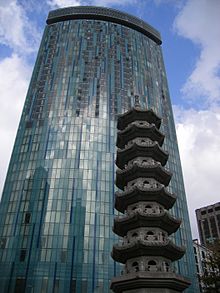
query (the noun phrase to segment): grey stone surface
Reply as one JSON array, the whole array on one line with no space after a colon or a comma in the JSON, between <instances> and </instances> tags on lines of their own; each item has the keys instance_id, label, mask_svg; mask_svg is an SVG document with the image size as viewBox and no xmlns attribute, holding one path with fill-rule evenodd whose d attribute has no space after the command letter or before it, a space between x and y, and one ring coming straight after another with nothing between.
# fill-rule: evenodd
<instances>
[{"instance_id":1,"label":"grey stone surface","mask_svg":"<svg viewBox=\"0 0 220 293\"><path fill-rule=\"evenodd\" d=\"M124 201L127 202L123 216L115 219L113 229L115 233L123 237L121 241L113 246L112 256L114 260L125 264L122 275L112 279L111 288L115 293L170 293L181 292L189 286L189 282L180 276L176 275L172 267L172 262L182 257L185 252L185 248L174 245L168 236L174 232L173 225L178 229L180 222L182 222L168 216L164 218L164 222L157 222L158 216L165 215L169 215L169 207L158 199L166 195L161 187L167 186L171 178L172 174L166 171L157 157L147 152L129 152L123 166L116 171L116 186L123 190L124 195ZM155 124L151 124L146 121L133 120L118 132L117 143L117 147L127 147L135 141L140 142L142 138L147 150L156 140L162 144L164 139L158 140L159 136L163 137L163 135L155 126ZM154 189L158 189L158 197L153 200L148 197ZM123 156L127 154L120 149L117 155L116 163L119 157L123 162ZM139 194L141 189L146 190L146 198L142 200ZM133 200L128 202L129 196L134 190L138 191L133 196ZM150 215L152 218L150 223L144 218ZM115 207L117 208L117 198L120 197L120 193L116 193L116 203ZM149 128L152 132L149 135ZM166 228L169 223L169 229Z\"/></svg>"}]
</instances>

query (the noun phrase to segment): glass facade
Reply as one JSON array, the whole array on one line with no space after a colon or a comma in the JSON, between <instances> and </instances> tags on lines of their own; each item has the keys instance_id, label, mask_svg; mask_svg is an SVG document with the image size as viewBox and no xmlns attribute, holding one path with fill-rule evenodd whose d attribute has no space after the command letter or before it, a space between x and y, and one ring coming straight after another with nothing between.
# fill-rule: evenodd
<instances>
[{"instance_id":1,"label":"glass facade","mask_svg":"<svg viewBox=\"0 0 220 293\"><path fill-rule=\"evenodd\" d=\"M117 21L98 17L96 12L92 17L85 17L82 13L77 18L57 19L46 26L25 103L11 159L1 201L0 212L0 276L1 292L50 292L105 293L110 292L109 283L112 276L119 274L121 269L111 258L112 245L117 242L112 231L114 213L114 189L116 124L117 114L124 112L134 105L134 95L139 95L141 106L153 109L162 119L162 130L166 136L164 149L169 151L170 156L166 167L174 174L168 190L177 194L178 198L173 211L174 215L183 219L181 227L174 237L174 241L179 245L183 244L188 248L184 258L176 263L176 268L179 273L191 279L193 284L186 292L197 292L195 277L195 269L190 226L174 123L161 49L153 37ZM101 8L111 14L115 10Z\"/></svg>"}]
</instances>

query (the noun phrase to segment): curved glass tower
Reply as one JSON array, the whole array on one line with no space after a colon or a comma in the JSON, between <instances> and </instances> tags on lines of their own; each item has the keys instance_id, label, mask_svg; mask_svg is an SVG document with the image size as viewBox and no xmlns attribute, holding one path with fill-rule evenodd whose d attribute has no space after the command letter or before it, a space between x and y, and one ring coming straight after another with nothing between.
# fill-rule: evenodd
<instances>
[{"instance_id":1,"label":"curved glass tower","mask_svg":"<svg viewBox=\"0 0 220 293\"><path fill-rule=\"evenodd\" d=\"M176 265L176 271L190 279L193 285L186 292L197 292L191 234L176 136L166 76L162 58L160 34L150 26L139 19L112 9L93 7L73 7L50 11L27 95L11 159L3 193L0 209L0 274L1 292L48 292L109 293L109 280L120 272L120 267L111 259L110 254L115 239L112 230L114 214L114 189L116 124L117 114L123 113L134 105L134 96L138 94L140 103L143 108L152 108L162 119L162 130L166 137L164 149L169 151L170 156L166 167L174 174L168 191L177 194L177 202L172 212L175 216L184 219L180 229L175 235L173 241L178 245L186 245L187 253Z\"/></svg>"}]
</instances>

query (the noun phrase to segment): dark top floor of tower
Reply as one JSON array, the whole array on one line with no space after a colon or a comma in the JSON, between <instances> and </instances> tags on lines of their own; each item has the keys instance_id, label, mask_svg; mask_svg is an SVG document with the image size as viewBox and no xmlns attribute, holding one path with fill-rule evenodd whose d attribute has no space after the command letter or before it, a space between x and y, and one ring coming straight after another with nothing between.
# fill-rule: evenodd
<instances>
[{"instance_id":1,"label":"dark top floor of tower","mask_svg":"<svg viewBox=\"0 0 220 293\"><path fill-rule=\"evenodd\" d=\"M142 33L154 41L159 45L163 44L162 43L160 33L151 26L145 22L138 18L123 12L118 11L118 10L101 7L87 6L82 6L78 7L69 7L55 10L50 12L47 20L47 24L52 24L57 22L75 19L92 19L99 20L108 21L126 26L136 30Z\"/></svg>"}]
</instances>

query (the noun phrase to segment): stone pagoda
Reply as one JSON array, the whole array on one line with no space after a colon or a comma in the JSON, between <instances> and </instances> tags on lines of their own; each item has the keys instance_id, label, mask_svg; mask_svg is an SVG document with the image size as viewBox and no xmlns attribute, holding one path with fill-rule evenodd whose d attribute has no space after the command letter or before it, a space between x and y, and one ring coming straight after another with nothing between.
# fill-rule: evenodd
<instances>
[{"instance_id":1,"label":"stone pagoda","mask_svg":"<svg viewBox=\"0 0 220 293\"><path fill-rule=\"evenodd\" d=\"M168 153L161 148L164 140L164 136L159 130L161 123L161 119L151 110L142 110L138 107L135 107L124 114L120 115L118 119L117 152L116 164L118 168L116 172L116 186L123 191L115 193L115 208L124 215L114 218L113 232L122 237L122 242L113 246L112 256L115 261L124 264L124 268L120 276L113 278L111 285L111 289L117 293L139 293L143 292L154 293L182 292L190 285L189 281L175 273L172 267L172 262L181 258L185 254L185 249L174 244L168 237L177 230L181 224L181 220L173 217L168 211L174 204L176 200L176 196L172 194L166 189L171 179L172 174L164 168L168 158Z\"/></svg>"}]
</instances>

